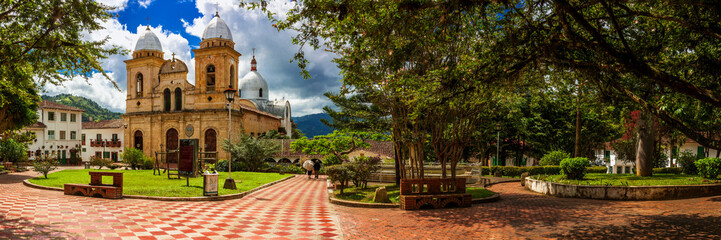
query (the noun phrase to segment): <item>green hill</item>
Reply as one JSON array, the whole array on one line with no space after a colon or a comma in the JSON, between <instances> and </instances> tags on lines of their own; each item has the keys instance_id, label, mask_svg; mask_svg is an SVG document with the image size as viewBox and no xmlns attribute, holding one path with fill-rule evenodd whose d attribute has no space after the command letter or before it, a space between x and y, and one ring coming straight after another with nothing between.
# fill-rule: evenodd
<instances>
[{"instance_id":1,"label":"green hill","mask_svg":"<svg viewBox=\"0 0 721 240\"><path fill-rule=\"evenodd\" d=\"M103 120L116 119L120 119L122 114L123 113L112 112L109 110L102 107L95 102L87 98L83 97L74 96L69 94L60 94L55 96L47 96L45 95L41 96L43 100L53 101L62 104L78 108L85 110L82 115L82 121L87 121L91 118L95 121Z\"/></svg>"},{"instance_id":2,"label":"green hill","mask_svg":"<svg viewBox=\"0 0 721 240\"><path fill-rule=\"evenodd\" d=\"M297 128L301 130L305 135L306 137L311 138L315 136L321 135L325 135L334 132L330 128L321 122L320 123L320 119L326 119L331 120L327 113L319 113L315 114L311 114L299 117L293 117L293 122L297 124Z\"/></svg>"}]
</instances>

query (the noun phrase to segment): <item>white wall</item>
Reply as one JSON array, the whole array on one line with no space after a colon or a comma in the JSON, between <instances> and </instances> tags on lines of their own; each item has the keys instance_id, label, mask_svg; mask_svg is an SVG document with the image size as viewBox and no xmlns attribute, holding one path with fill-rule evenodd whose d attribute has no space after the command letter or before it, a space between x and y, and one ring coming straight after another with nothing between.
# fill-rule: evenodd
<instances>
[{"instance_id":1,"label":"white wall","mask_svg":"<svg viewBox=\"0 0 721 240\"><path fill-rule=\"evenodd\" d=\"M70 154L69 150L74 147L80 146L82 119L82 112L78 111L73 111L54 109L38 109L38 121L41 122L47 126L44 130L36 130L37 141L30 145L29 151L35 151L39 149L44 153L57 154L59 161L63 156L63 151L65 154L65 158L70 159ZM71 121L71 115L75 113L75 122ZM65 137L61 140L61 131L65 131ZM54 115L54 120L49 119L51 111ZM61 117L63 113L67 115L64 122ZM50 131L54 132L54 138L50 138ZM73 131L75 134L74 139L72 135Z\"/></svg>"},{"instance_id":2,"label":"white wall","mask_svg":"<svg viewBox=\"0 0 721 240\"><path fill-rule=\"evenodd\" d=\"M83 161L89 161L91 156L94 156L99 151L103 157L103 152L108 152L109 158L113 157L113 153L118 155L117 160L120 161L120 155L122 154L124 143L124 132L122 127L117 128L91 129L83 129L83 134L87 135L83 147L82 155ZM97 140L97 134L101 134L102 140L105 141L112 141L112 134L117 134L117 139L121 142L120 147L108 147L107 145L104 147L91 147L91 141Z\"/></svg>"}]
</instances>

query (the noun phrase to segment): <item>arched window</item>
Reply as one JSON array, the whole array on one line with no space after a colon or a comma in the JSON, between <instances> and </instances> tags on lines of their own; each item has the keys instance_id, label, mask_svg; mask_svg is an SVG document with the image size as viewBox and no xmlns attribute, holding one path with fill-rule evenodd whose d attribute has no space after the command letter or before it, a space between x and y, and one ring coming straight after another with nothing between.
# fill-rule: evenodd
<instances>
[{"instance_id":1,"label":"arched window","mask_svg":"<svg viewBox=\"0 0 721 240\"><path fill-rule=\"evenodd\" d=\"M263 96L263 90L261 87L259 90L259 97L262 98Z\"/></svg>"},{"instance_id":2,"label":"arched window","mask_svg":"<svg viewBox=\"0 0 721 240\"><path fill-rule=\"evenodd\" d=\"M206 67L206 85L208 86L208 90L212 89L213 86L214 88L215 82L215 69L214 65L211 64Z\"/></svg>"},{"instance_id":3,"label":"arched window","mask_svg":"<svg viewBox=\"0 0 721 240\"><path fill-rule=\"evenodd\" d=\"M175 91L175 110L178 111L182 110L182 91L180 88L176 88Z\"/></svg>"},{"instance_id":4,"label":"arched window","mask_svg":"<svg viewBox=\"0 0 721 240\"><path fill-rule=\"evenodd\" d=\"M163 93L164 103L164 111L170 111L171 109L171 94L170 90L166 88Z\"/></svg>"},{"instance_id":5,"label":"arched window","mask_svg":"<svg viewBox=\"0 0 721 240\"><path fill-rule=\"evenodd\" d=\"M143 93L143 75L140 73L139 72L136 76L136 96L138 97L142 97Z\"/></svg>"},{"instance_id":6,"label":"arched window","mask_svg":"<svg viewBox=\"0 0 721 240\"><path fill-rule=\"evenodd\" d=\"M229 77L230 88L234 88L235 83L234 78L235 74L234 76L234 68L232 65L230 68L230 75L229 73L230 79Z\"/></svg>"}]
</instances>

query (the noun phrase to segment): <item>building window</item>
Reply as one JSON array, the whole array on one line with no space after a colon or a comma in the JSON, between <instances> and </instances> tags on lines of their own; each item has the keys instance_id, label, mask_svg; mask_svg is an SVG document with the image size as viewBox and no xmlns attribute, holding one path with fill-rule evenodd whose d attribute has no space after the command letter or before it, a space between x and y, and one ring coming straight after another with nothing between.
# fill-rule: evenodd
<instances>
[{"instance_id":1,"label":"building window","mask_svg":"<svg viewBox=\"0 0 721 240\"><path fill-rule=\"evenodd\" d=\"M623 173L623 168L621 166L617 166L617 172L615 173L619 174Z\"/></svg>"},{"instance_id":2,"label":"building window","mask_svg":"<svg viewBox=\"0 0 721 240\"><path fill-rule=\"evenodd\" d=\"M98 151L96 151L95 154L96 157L101 158L101 155L102 153Z\"/></svg>"},{"instance_id":3,"label":"building window","mask_svg":"<svg viewBox=\"0 0 721 240\"><path fill-rule=\"evenodd\" d=\"M70 122L76 122L77 121L76 118L76 114L71 114L70 117Z\"/></svg>"},{"instance_id":4,"label":"building window","mask_svg":"<svg viewBox=\"0 0 721 240\"><path fill-rule=\"evenodd\" d=\"M82 152L86 152L87 149L86 148L82 148Z\"/></svg>"},{"instance_id":5,"label":"building window","mask_svg":"<svg viewBox=\"0 0 721 240\"><path fill-rule=\"evenodd\" d=\"M103 158L108 159L110 158L110 152L103 152Z\"/></svg>"},{"instance_id":6,"label":"building window","mask_svg":"<svg viewBox=\"0 0 721 240\"><path fill-rule=\"evenodd\" d=\"M259 97L262 98L263 96L263 90L261 87L259 90Z\"/></svg>"},{"instance_id":7,"label":"building window","mask_svg":"<svg viewBox=\"0 0 721 240\"><path fill-rule=\"evenodd\" d=\"M55 113L53 112L48 112L48 121L55 121Z\"/></svg>"},{"instance_id":8,"label":"building window","mask_svg":"<svg viewBox=\"0 0 721 240\"><path fill-rule=\"evenodd\" d=\"M65 113L60 113L60 121L65 122L63 121L67 121L67 114Z\"/></svg>"},{"instance_id":9,"label":"building window","mask_svg":"<svg viewBox=\"0 0 721 240\"><path fill-rule=\"evenodd\" d=\"M625 167L625 172L626 174L630 174L631 172L631 168L628 166Z\"/></svg>"},{"instance_id":10,"label":"building window","mask_svg":"<svg viewBox=\"0 0 721 240\"><path fill-rule=\"evenodd\" d=\"M175 91L175 110L178 111L182 110L182 91L180 88L176 88Z\"/></svg>"},{"instance_id":11,"label":"building window","mask_svg":"<svg viewBox=\"0 0 721 240\"><path fill-rule=\"evenodd\" d=\"M234 68L232 65L230 68L230 72L229 76L230 76L229 80L230 84L230 88L234 88L235 83L234 80L235 75L234 74Z\"/></svg>"},{"instance_id":12,"label":"building window","mask_svg":"<svg viewBox=\"0 0 721 240\"><path fill-rule=\"evenodd\" d=\"M84 142L86 139L86 135L85 134L81 134L81 140Z\"/></svg>"},{"instance_id":13,"label":"building window","mask_svg":"<svg viewBox=\"0 0 721 240\"><path fill-rule=\"evenodd\" d=\"M164 91L163 95L164 97L164 111L170 111L171 107L171 95L170 90L166 88Z\"/></svg>"},{"instance_id":14,"label":"building window","mask_svg":"<svg viewBox=\"0 0 721 240\"><path fill-rule=\"evenodd\" d=\"M76 131L71 131L70 134L70 138L71 140L75 140L76 138Z\"/></svg>"},{"instance_id":15,"label":"building window","mask_svg":"<svg viewBox=\"0 0 721 240\"><path fill-rule=\"evenodd\" d=\"M116 141L120 139L118 139L118 134L112 134L112 141Z\"/></svg>"},{"instance_id":16,"label":"building window","mask_svg":"<svg viewBox=\"0 0 721 240\"><path fill-rule=\"evenodd\" d=\"M215 69L214 65L210 65L206 67L206 85L209 87L211 87L215 85Z\"/></svg>"},{"instance_id":17,"label":"building window","mask_svg":"<svg viewBox=\"0 0 721 240\"><path fill-rule=\"evenodd\" d=\"M96 140L99 141L103 140L102 139L102 134L97 134L96 136Z\"/></svg>"},{"instance_id":18,"label":"building window","mask_svg":"<svg viewBox=\"0 0 721 240\"><path fill-rule=\"evenodd\" d=\"M67 139L65 137L66 131L59 131L60 139L61 140Z\"/></svg>"},{"instance_id":19,"label":"building window","mask_svg":"<svg viewBox=\"0 0 721 240\"><path fill-rule=\"evenodd\" d=\"M55 134L54 130L49 130L48 133L48 139L50 140L54 140L55 138Z\"/></svg>"},{"instance_id":20,"label":"building window","mask_svg":"<svg viewBox=\"0 0 721 240\"><path fill-rule=\"evenodd\" d=\"M140 73L139 72L136 76L136 96L138 97L142 97L143 93L143 75Z\"/></svg>"}]
</instances>

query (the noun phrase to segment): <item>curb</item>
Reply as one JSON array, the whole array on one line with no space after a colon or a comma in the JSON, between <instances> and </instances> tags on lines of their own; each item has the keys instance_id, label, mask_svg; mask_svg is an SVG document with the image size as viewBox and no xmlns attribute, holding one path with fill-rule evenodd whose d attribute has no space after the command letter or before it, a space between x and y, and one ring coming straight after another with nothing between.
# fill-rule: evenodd
<instances>
[{"instance_id":1,"label":"curb","mask_svg":"<svg viewBox=\"0 0 721 240\"><path fill-rule=\"evenodd\" d=\"M0 175L4 175L10 173L7 171L0 171Z\"/></svg>"},{"instance_id":2,"label":"curb","mask_svg":"<svg viewBox=\"0 0 721 240\"><path fill-rule=\"evenodd\" d=\"M500 199L500 195L499 193L495 193L495 194L485 198L480 198L472 199L472 204L478 204L483 203L494 202Z\"/></svg>"},{"instance_id":3,"label":"curb","mask_svg":"<svg viewBox=\"0 0 721 240\"><path fill-rule=\"evenodd\" d=\"M335 198L329 195L329 202L333 204L351 207L364 208L398 208L401 206L397 203L368 203L345 200ZM500 199L500 193L495 193L495 194L485 198L480 198L472 199L472 204L478 204L483 203L494 202ZM332 190L329 190L329 193L332 194Z\"/></svg>"},{"instance_id":4,"label":"curb","mask_svg":"<svg viewBox=\"0 0 721 240\"><path fill-rule=\"evenodd\" d=\"M168 201L221 201L226 200L237 199L242 198L248 195L257 191L285 181L295 177L295 174L282 179L262 185L250 190L241 193L218 196L202 197L162 197L152 196L130 195L123 195L123 198L132 199L143 199L147 200ZM52 187L43 186L31 183L27 180L23 180L23 184L29 187L46 190L63 191L65 189Z\"/></svg>"}]
</instances>

